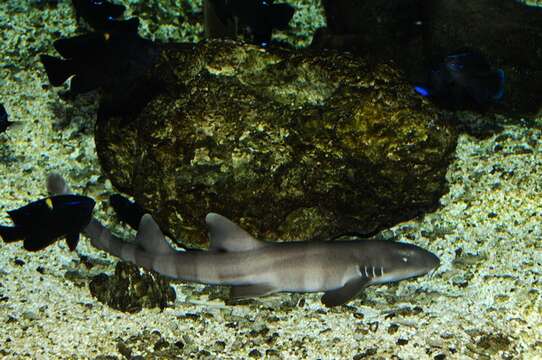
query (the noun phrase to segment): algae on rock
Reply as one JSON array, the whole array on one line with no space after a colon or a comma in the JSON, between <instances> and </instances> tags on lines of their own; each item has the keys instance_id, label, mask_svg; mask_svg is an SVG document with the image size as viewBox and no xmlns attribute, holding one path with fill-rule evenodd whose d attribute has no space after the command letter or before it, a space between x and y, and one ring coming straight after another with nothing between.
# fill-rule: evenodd
<instances>
[{"instance_id":1,"label":"algae on rock","mask_svg":"<svg viewBox=\"0 0 542 360\"><path fill-rule=\"evenodd\" d=\"M162 88L137 117L126 122L114 117L98 119L96 135L97 150L104 170L116 187L132 195L145 207L151 210L162 228L168 230L184 243L201 244L206 241L204 219L208 212L218 212L237 222L257 237L273 239L300 239L323 238L344 231L372 232L412 217L437 206L439 197L446 191L445 172L455 149L456 133L440 120L440 114L431 104L416 94L393 65L383 63L373 64L351 56L334 52L302 53L283 50L263 50L257 47L229 41L212 41L196 45L159 45L160 59L142 81L161 81Z\"/></svg>"}]
</instances>

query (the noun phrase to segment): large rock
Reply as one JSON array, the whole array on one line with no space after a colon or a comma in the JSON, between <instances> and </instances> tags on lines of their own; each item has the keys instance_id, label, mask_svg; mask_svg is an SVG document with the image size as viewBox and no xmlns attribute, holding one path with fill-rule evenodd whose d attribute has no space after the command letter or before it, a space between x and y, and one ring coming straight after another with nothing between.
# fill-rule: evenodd
<instances>
[{"instance_id":1,"label":"large rock","mask_svg":"<svg viewBox=\"0 0 542 360\"><path fill-rule=\"evenodd\" d=\"M193 46L162 45L160 60L147 75L147 81L161 81L163 91L147 104L139 116L126 123L115 117L98 119L96 135L97 151L104 170L117 188L134 196L142 205L151 210L161 226L186 243L203 243L207 240L204 219L208 212L218 212L234 220L258 237L274 239L298 239L323 238L344 231L371 232L409 218L435 207L446 188L445 174L456 144L455 132L442 123L435 108L416 94L393 66L384 63L374 64L335 52L297 53L280 50L265 51L257 47L224 41L213 41Z\"/></svg>"}]
</instances>

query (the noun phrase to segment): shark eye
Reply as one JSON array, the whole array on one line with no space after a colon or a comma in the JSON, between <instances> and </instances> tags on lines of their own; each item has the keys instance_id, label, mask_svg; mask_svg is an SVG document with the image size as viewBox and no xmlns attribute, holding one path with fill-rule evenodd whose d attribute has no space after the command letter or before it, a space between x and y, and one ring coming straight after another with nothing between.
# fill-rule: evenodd
<instances>
[{"instance_id":1,"label":"shark eye","mask_svg":"<svg viewBox=\"0 0 542 360\"><path fill-rule=\"evenodd\" d=\"M407 261L408 263L408 258L406 257L402 257L402 261L406 263Z\"/></svg>"}]
</instances>

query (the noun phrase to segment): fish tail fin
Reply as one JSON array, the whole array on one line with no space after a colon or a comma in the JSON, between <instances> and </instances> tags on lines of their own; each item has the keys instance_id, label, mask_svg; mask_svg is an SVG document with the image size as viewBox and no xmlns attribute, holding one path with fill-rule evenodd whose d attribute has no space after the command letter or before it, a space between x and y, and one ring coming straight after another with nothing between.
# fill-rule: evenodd
<instances>
[{"instance_id":1,"label":"fish tail fin","mask_svg":"<svg viewBox=\"0 0 542 360\"><path fill-rule=\"evenodd\" d=\"M502 99L505 93L505 75L503 70L499 69L500 70L484 73L470 79L466 82L465 88L469 96L476 101L477 104L482 105L487 105L492 102L497 102Z\"/></svg>"},{"instance_id":2,"label":"fish tail fin","mask_svg":"<svg viewBox=\"0 0 542 360\"><path fill-rule=\"evenodd\" d=\"M503 70L499 68L496 72L498 80L498 85L496 93L493 96L493 101L497 101L501 100L504 96L505 92L505 74Z\"/></svg>"},{"instance_id":3,"label":"fish tail fin","mask_svg":"<svg viewBox=\"0 0 542 360\"><path fill-rule=\"evenodd\" d=\"M79 241L80 235L78 232L77 233L69 234L66 237L66 241L70 251L74 251L76 248Z\"/></svg>"},{"instance_id":4,"label":"fish tail fin","mask_svg":"<svg viewBox=\"0 0 542 360\"><path fill-rule=\"evenodd\" d=\"M17 241L22 240L24 235L22 230L20 227L16 227L6 226L0 225L0 235L2 238L4 242L8 243Z\"/></svg>"},{"instance_id":5,"label":"fish tail fin","mask_svg":"<svg viewBox=\"0 0 542 360\"><path fill-rule=\"evenodd\" d=\"M271 17L272 23L274 27L280 30L284 30L288 28L288 25L293 16L295 12L295 8L290 5L285 3L277 4L272 5L271 10Z\"/></svg>"},{"instance_id":6,"label":"fish tail fin","mask_svg":"<svg viewBox=\"0 0 542 360\"><path fill-rule=\"evenodd\" d=\"M72 61L68 60L65 60L47 55L40 55L40 59L45 68L48 78L50 82L53 86L59 86L63 84L67 79L75 73L73 69Z\"/></svg>"}]
</instances>

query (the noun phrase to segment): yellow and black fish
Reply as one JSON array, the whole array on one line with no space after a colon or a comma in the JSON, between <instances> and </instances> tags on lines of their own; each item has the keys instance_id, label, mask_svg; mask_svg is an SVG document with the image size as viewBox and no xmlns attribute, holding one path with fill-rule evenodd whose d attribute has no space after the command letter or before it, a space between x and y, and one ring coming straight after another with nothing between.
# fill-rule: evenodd
<instances>
[{"instance_id":1,"label":"yellow and black fish","mask_svg":"<svg viewBox=\"0 0 542 360\"><path fill-rule=\"evenodd\" d=\"M26 250L31 251L41 250L54 243L57 239L65 237L70 250L75 250L79 240L79 234L90 221L95 204L94 200L85 196L65 194L45 198L31 203L15 210L7 211L15 226L8 226L0 225L0 235L4 241L8 243L22 240Z\"/></svg>"}]
</instances>

